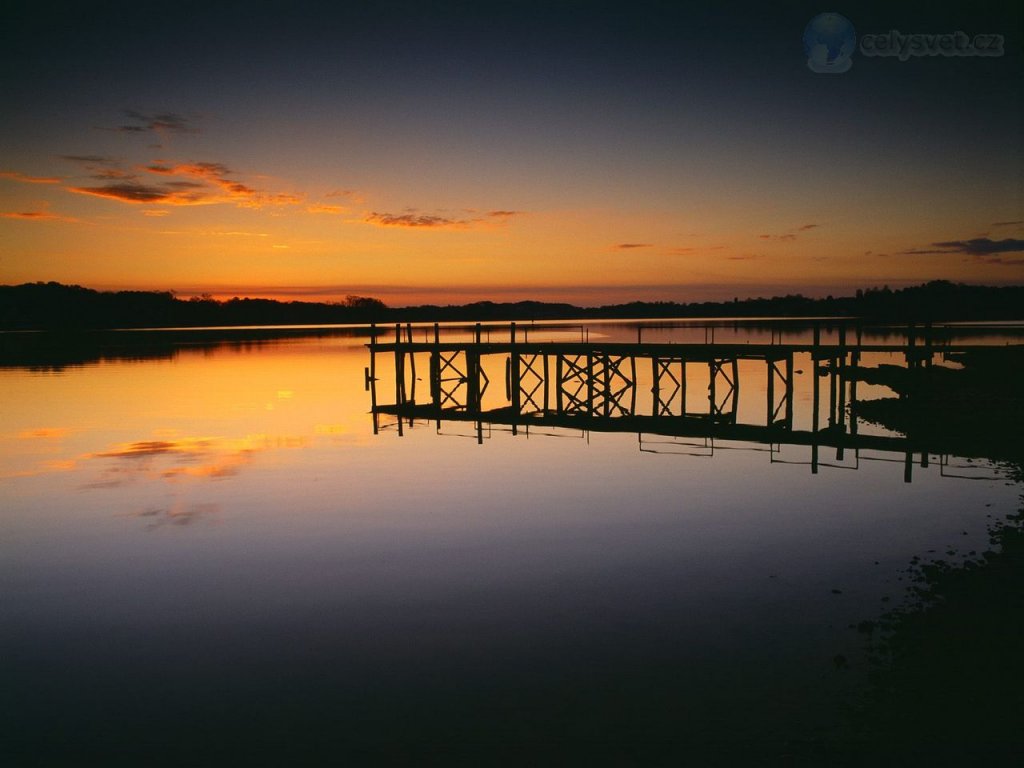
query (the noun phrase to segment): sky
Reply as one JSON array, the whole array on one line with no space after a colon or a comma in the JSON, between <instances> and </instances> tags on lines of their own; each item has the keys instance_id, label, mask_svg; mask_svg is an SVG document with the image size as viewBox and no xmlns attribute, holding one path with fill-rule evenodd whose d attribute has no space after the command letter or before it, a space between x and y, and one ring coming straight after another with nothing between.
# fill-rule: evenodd
<instances>
[{"instance_id":1,"label":"sky","mask_svg":"<svg viewBox=\"0 0 1024 768\"><path fill-rule=\"evenodd\" d=\"M1024 14L1019 3L899 4L596 2L185 2L175 4L28 2L6 12L0 50L0 284L55 280L100 289L176 290L177 294L336 301L352 293L380 298L392 306L534 299L596 305L629 301L705 301L791 293L849 295L857 288L910 285L937 279L994 285L1024 283ZM842 14L856 32L856 43L827 72L812 71L804 30L820 13ZM868 56L891 29L909 35L965 33L975 55Z\"/></svg>"}]
</instances>

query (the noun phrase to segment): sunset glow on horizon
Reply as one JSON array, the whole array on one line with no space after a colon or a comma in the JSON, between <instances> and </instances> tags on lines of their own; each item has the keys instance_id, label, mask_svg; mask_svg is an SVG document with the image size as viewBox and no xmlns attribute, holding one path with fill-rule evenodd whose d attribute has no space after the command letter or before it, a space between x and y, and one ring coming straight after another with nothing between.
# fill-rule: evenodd
<instances>
[{"instance_id":1,"label":"sunset glow on horizon","mask_svg":"<svg viewBox=\"0 0 1024 768\"><path fill-rule=\"evenodd\" d=\"M858 287L910 285L937 279L989 284L1024 283L1020 11L971 9L971 16L884 7L848 15L858 33L884 30L989 32L1005 35L1005 54L998 57L856 58L849 72L821 75L807 67L800 37L816 6L774 12L751 4L723 11L564 4L432 11L399 2L285 12L284 6L207 8L186 3L177 15L155 24L128 5L117 15L70 6L53 26L47 13L22 9L4 35L3 95L9 108L0 130L0 284L55 280L100 289L174 290L178 295L332 301L354 294L378 297L392 306L534 299L592 305L632 301L705 301L792 293L849 295Z\"/></svg>"}]
</instances>

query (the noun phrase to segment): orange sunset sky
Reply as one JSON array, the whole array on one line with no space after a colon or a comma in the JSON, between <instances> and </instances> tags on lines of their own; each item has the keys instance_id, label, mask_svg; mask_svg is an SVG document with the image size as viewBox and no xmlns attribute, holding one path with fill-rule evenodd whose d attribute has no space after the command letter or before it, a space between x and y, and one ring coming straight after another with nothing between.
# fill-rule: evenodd
<instances>
[{"instance_id":1,"label":"orange sunset sky","mask_svg":"<svg viewBox=\"0 0 1024 768\"><path fill-rule=\"evenodd\" d=\"M184 3L154 19L153 10L102 4L18 10L4 35L0 140L0 284L53 280L104 289L160 289L192 294L333 300L357 292L394 305L536 298L590 305L639 299L688 301L800 292L817 295L943 279L988 284L1024 283L1024 232L1020 9L1007 6L944 11L924 5L838 7L861 35L889 30L999 33L1006 38L1002 56L890 58L855 55L845 74L811 72L801 40L806 23L824 8L798 3L780 9L738 2L693 12L672 4L456 4L428 9L417 3L314 6Z\"/></svg>"}]
</instances>

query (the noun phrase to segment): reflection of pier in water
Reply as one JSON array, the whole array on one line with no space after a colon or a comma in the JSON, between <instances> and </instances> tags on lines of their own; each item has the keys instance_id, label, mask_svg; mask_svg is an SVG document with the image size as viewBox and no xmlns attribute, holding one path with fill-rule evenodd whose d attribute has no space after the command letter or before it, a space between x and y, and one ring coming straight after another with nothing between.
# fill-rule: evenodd
<instances>
[{"instance_id":1,"label":"reflection of pier in water","mask_svg":"<svg viewBox=\"0 0 1024 768\"><path fill-rule=\"evenodd\" d=\"M819 325L814 325L811 343L750 343L654 343L531 341L513 322L501 330L508 340L492 341L493 327L484 339L478 323L468 341L442 340L438 325L426 330L424 341L414 341L412 326L395 325L393 341L378 342L376 328L372 331L366 386L371 395L374 434L381 429L380 416L394 416L399 435L416 421L472 423L478 443L483 441L485 424L507 426L514 435L519 429L556 428L594 432L637 433L644 451L644 435L680 439L715 440L810 447L810 471L818 473L821 449L834 449L836 461L844 461L846 451L875 450L903 454L904 479L910 482L916 453L922 467L928 467L929 449L912 438L858 433L856 371L865 352L899 353L910 369L931 364L935 352L963 352L968 346L933 346L928 332L919 344L912 327L901 344L863 344L859 327L847 338L847 327L840 325L836 341L822 344ZM740 361L763 361L766 395L758 422L739 422ZM794 428L795 358L799 354L810 356L812 371L809 429ZM484 359L504 364L504 396L497 407L484 407L484 400L493 385L483 366ZM393 360L394 402L381 404L378 395L378 355ZM699 366L707 391L699 409L688 409L693 366ZM417 356L427 358L428 399L417 400Z\"/></svg>"}]
</instances>

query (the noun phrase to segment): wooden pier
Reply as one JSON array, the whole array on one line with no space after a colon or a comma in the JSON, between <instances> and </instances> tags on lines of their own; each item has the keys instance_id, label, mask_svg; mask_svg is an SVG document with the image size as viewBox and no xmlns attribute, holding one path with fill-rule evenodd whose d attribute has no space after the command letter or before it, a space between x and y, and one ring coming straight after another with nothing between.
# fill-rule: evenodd
<instances>
[{"instance_id":1,"label":"wooden pier","mask_svg":"<svg viewBox=\"0 0 1024 768\"><path fill-rule=\"evenodd\" d=\"M522 328L513 323L501 328L474 326L467 340L443 340L439 326L416 328L417 341L411 326L395 325L390 341L377 338L392 333L372 327L366 383L371 399L374 434L379 432L381 416L394 417L399 434L417 420L463 422L474 424L478 442L483 442L484 424L505 425L515 434L521 428L556 428L600 432L625 432L681 438L733 440L753 443L810 446L812 472L819 472L821 449L834 449L840 462L847 450L871 449L904 454L905 478L909 483L916 453L927 467L929 448L910 438L859 434L857 419L857 377L848 374L857 369L864 354L878 352L899 354L909 369L931 364L936 354L974 349L969 346L933 346L929 332L921 340L911 328L899 344L863 344L859 328L847 338L847 328L841 325L832 343L822 343L819 326L814 326L811 343L766 343L530 341ZM760 419L743 423L738 420L741 369L763 366L765 396ZM794 380L797 356L810 361L812 382L809 423L802 429L795 428ZM379 403L378 370L381 356L393 362L394 400ZM418 399L417 358L426 359L427 397ZM496 393L484 366L504 368L504 392ZM706 395L689 395L695 366L701 369L700 385L706 386Z\"/></svg>"}]
</instances>

